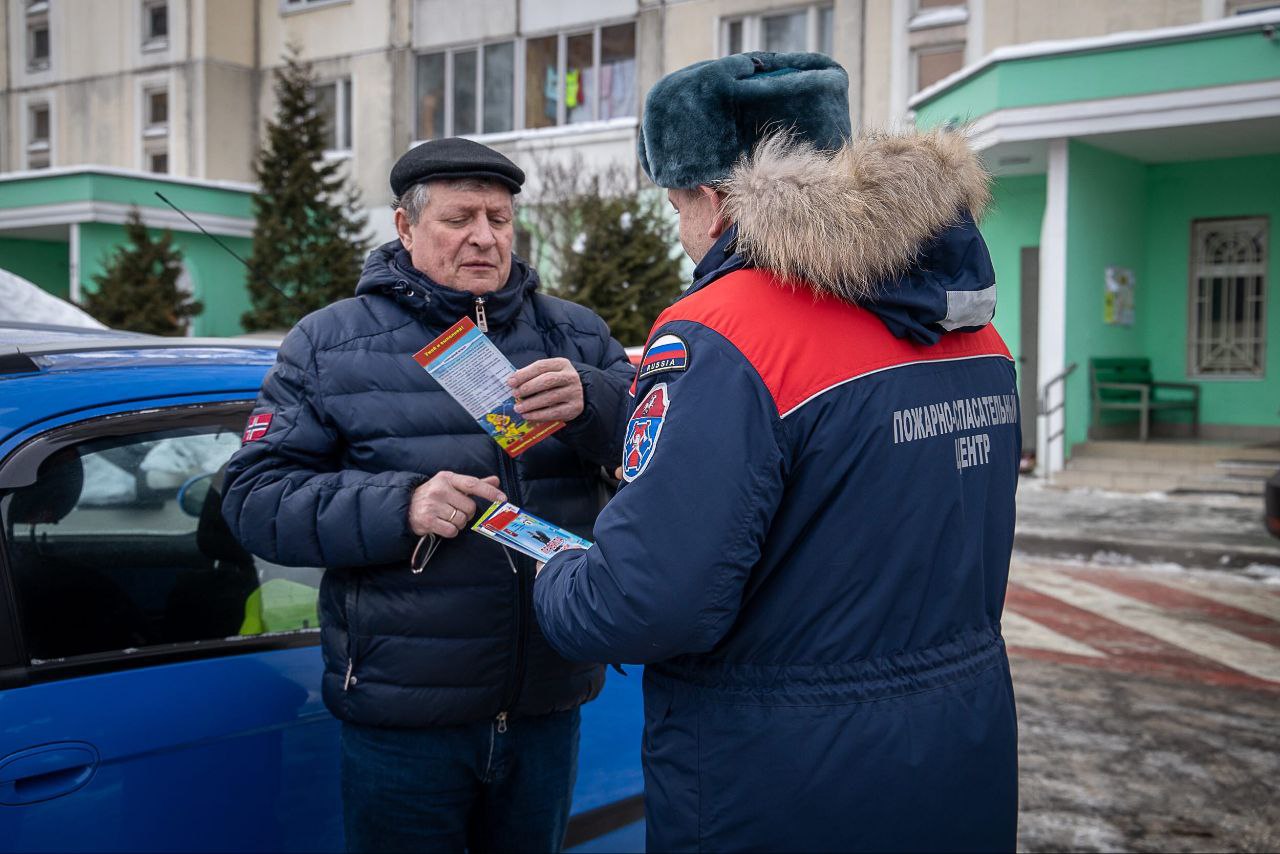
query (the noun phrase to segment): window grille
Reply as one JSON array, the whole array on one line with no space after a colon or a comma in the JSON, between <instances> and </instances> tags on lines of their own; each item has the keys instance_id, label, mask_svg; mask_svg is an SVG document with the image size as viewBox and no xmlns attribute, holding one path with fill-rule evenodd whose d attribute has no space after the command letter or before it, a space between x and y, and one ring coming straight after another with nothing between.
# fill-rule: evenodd
<instances>
[{"instance_id":1,"label":"window grille","mask_svg":"<svg viewBox=\"0 0 1280 854\"><path fill-rule=\"evenodd\" d=\"M1264 376L1265 363L1267 244L1269 223L1266 217L1198 220L1193 223L1189 336L1189 372L1192 376L1208 378L1238 377L1257 378Z\"/></svg>"}]
</instances>

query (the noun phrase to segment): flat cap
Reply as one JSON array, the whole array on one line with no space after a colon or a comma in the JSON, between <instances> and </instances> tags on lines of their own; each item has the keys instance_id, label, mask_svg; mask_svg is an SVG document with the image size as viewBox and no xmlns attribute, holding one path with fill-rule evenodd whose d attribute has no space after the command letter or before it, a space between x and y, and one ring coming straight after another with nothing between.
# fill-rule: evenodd
<instances>
[{"instance_id":1,"label":"flat cap","mask_svg":"<svg viewBox=\"0 0 1280 854\"><path fill-rule=\"evenodd\" d=\"M771 132L783 130L821 150L836 151L852 134L848 105L848 77L844 69L830 57L817 53L750 52L696 63L664 76L648 93L637 143L639 160L647 176L661 188L689 189L725 178L740 157L751 153L759 142Z\"/></svg>"},{"instance_id":2,"label":"flat cap","mask_svg":"<svg viewBox=\"0 0 1280 854\"><path fill-rule=\"evenodd\" d=\"M514 194L519 193L525 178L525 173L504 155L484 145L464 138L453 137L427 141L407 151L394 165L390 174L390 187L397 198L414 185L432 179L473 178L486 178L499 181Z\"/></svg>"}]
</instances>

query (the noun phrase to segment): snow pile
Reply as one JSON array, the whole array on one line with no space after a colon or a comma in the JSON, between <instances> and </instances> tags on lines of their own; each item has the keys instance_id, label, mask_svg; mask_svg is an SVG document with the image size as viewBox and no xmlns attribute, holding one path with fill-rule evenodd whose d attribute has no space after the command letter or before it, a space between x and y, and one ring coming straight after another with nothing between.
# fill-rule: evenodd
<instances>
[{"instance_id":1,"label":"snow pile","mask_svg":"<svg viewBox=\"0 0 1280 854\"><path fill-rule=\"evenodd\" d=\"M8 271L0 269L0 322L17 322L79 327L93 329L103 329L107 327L82 310L68 302L46 292L34 284Z\"/></svg>"}]
</instances>

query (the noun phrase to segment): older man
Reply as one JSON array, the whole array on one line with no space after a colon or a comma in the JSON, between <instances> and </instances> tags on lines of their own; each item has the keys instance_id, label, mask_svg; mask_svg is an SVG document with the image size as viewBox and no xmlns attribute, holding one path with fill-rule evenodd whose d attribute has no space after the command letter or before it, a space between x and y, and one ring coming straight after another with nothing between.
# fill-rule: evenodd
<instances>
[{"instance_id":1,"label":"older man","mask_svg":"<svg viewBox=\"0 0 1280 854\"><path fill-rule=\"evenodd\" d=\"M246 548L277 564L326 566L320 596L325 702L342 723L343 791L347 841L350 850L558 850L565 832L577 755L578 707L598 694L604 677L598 664L571 664L549 649L531 611L532 562L476 535L459 536L480 505L504 497L578 532L588 533L602 502L601 464L616 464L631 368L603 321L588 309L539 293L537 273L513 253L513 199L525 176L500 153L464 139L428 141L404 155L390 173L399 239L372 252L354 296L307 316L287 335L255 409L255 429L228 466L224 515ZM412 358L421 347L463 317L471 317L518 369L512 380L519 412L532 422L567 421L565 427L513 461Z\"/></svg>"},{"instance_id":2,"label":"older man","mask_svg":"<svg viewBox=\"0 0 1280 854\"><path fill-rule=\"evenodd\" d=\"M989 322L994 304L994 272L974 222L987 198L987 177L962 138L948 133L851 137L844 69L822 55L754 53L694 65L665 77L647 95L640 142L641 165L678 208L682 243L697 265L694 285L656 322L641 365L623 459L626 483L596 523L594 549L554 557L533 589L540 625L553 646L572 659L645 662L646 813L650 850L1013 850L1016 812L1016 728L1000 618L1011 549L1020 434L1013 364Z\"/></svg>"}]
</instances>

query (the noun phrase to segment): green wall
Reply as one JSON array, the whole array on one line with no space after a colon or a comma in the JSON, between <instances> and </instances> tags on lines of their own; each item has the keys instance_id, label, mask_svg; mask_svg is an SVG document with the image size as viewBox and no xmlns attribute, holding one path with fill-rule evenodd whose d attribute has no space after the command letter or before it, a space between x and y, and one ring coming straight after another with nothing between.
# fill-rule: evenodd
<instances>
[{"instance_id":1,"label":"green wall","mask_svg":"<svg viewBox=\"0 0 1280 854\"><path fill-rule=\"evenodd\" d=\"M1016 359L1021 357L1021 248L1039 245L1046 198L1046 184L1044 175L1001 177L994 181L992 201L979 227L990 249L997 282L997 303L994 324Z\"/></svg>"},{"instance_id":2,"label":"green wall","mask_svg":"<svg viewBox=\"0 0 1280 854\"><path fill-rule=\"evenodd\" d=\"M0 209L80 202L90 200L171 210L156 194L157 190L185 211L248 218L253 218L252 193L244 189L218 187L179 181L87 171L48 176L38 174L0 182Z\"/></svg>"},{"instance_id":3,"label":"green wall","mask_svg":"<svg viewBox=\"0 0 1280 854\"><path fill-rule=\"evenodd\" d=\"M1280 42L1269 40L1258 30L1206 35L1187 40L1126 46L997 62L968 79L945 90L916 107L918 126L930 127L951 121L965 122L999 109L1129 96L1267 80L1280 76Z\"/></svg>"},{"instance_id":4,"label":"green wall","mask_svg":"<svg viewBox=\"0 0 1280 854\"><path fill-rule=\"evenodd\" d=\"M1074 362L1079 366L1068 385L1067 446L1086 440L1091 411L1088 367L1091 356L1147 356L1145 327L1152 323L1151 307L1170 298L1165 283L1151 281L1145 268L1147 231L1146 166L1141 162L1075 141L1069 142L1066 292L1066 365ZM1104 324L1105 271L1108 266L1127 267L1135 274L1135 324L1131 327ZM1117 420L1126 420L1127 413L1117 413Z\"/></svg>"},{"instance_id":5,"label":"green wall","mask_svg":"<svg viewBox=\"0 0 1280 854\"><path fill-rule=\"evenodd\" d=\"M1152 165L1147 169L1147 280L1167 298L1140 303L1139 311L1146 314L1144 349L1152 357L1155 378L1188 382L1187 350L1192 222L1199 218L1269 216L1266 323L1268 327L1265 378L1244 380L1194 380L1201 385L1201 419L1207 423L1280 427L1280 242L1276 238L1280 214L1280 155L1263 156Z\"/></svg>"},{"instance_id":6,"label":"green wall","mask_svg":"<svg viewBox=\"0 0 1280 854\"><path fill-rule=\"evenodd\" d=\"M68 242L4 238L0 238L0 267L40 286L43 290L65 299L69 295L70 265L69 246Z\"/></svg>"},{"instance_id":7,"label":"green wall","mask_svg":"<svg viewBox=\"0 0 1280 854\"><path fill-rule=\"evenodd\" d=\"M204 312L193 320L193 333L198 336L227 336L243 333L240 317L250 306L246 285L246 271L243 265L201 233L174 232L174 244L181 252L192 281L195 297L204 302ZM123 227L111 224L87 223L81 225L81 287L86 291L95 289L93 275L101 273L108 259L125 240ZM221 236L221 240L242 257L248 257L252 243L250 239ZM148 229L154 237L160 234L158 230Z\"/></svg>"}]
</instances>

